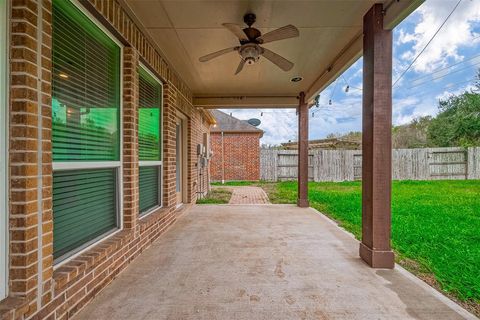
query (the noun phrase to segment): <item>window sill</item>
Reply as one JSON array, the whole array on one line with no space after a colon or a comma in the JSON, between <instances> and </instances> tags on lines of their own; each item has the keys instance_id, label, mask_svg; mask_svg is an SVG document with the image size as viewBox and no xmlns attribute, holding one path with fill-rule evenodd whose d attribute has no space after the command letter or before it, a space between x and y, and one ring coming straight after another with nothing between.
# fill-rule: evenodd
<instances>
[{"instance_id":1,"label":"window sill","mask_svg":"<svg viewBox=\"0 0 480 320\"><path fill-rule=\"evenodd\" d=\"M153 209L142 217L141 216L138 222L141 234L144 230L146 230L147 229L154 224L167 217L172 210L164 207L159 207L155 209Z\"/></svg>"},{"instance_id":2,"label":"window sill","mask_svg":"<svg viewBox=\"0 0 480 320\"><path fill-rule=\"evenodd\" d=\"M94 269L101 265L105 261L112 257L115 252L121 249L132 240L133 236L132 230L122 230L111 237L100 242L81 254L69 261L64 263L55 270L53 274L54 286L54 295L56 296L61 292L62 292L77 280L86 275Z\"/></svg>"},{"instance_id":3,"label":"window sill","mask_svg":"<svg viewBox=\"0 0 480 320\"><path fill-rule=\"evenodd\" d=\"M28 300L24 298L16 297L8 297L1 301L0 302L0 319L20 319L28 312L29 308Z\"/></svg>"}]
</instances>

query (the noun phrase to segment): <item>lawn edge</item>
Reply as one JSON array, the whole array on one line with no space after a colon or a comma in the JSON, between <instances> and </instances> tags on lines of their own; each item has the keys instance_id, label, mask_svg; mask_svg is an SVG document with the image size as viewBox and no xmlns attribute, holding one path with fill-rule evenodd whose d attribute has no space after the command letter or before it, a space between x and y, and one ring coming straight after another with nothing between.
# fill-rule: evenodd
<instances>
[{"instance_id":1,"label":"lawn edge","mask_svg":"<svg viewBox=\"0 0 480 320\"><path fill-rule=\"evenodd\" d=\"M418 285L430 291L443 302L452 309L458 312L467 319L479 320L480 315L480 304L470 300L462 301L457 298L454 294L443 291L439 283L435 278L434 274L430 272L416 272L415 269L402 265L403 259L395 262L395 269L399 270L402 274L406 275ZM356 238L354 234L346 229L341 225L341 221L335 219L313 207L309 207L309 208L342 231L347 235L351 236L354 240L360 244L360 240ZM392 249L397 257L402 255L394 249ZM410 259L411 260L416 262L414 259ZM433 279L433 281L427 281Z\"/></svg>"}]
</instances>

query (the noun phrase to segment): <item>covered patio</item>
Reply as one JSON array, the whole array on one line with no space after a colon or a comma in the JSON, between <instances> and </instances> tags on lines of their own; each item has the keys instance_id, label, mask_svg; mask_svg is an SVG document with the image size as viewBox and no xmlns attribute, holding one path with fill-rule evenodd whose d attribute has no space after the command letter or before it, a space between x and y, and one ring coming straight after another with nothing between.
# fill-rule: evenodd
<instances>
[{"instance_id":1,"label":"covered patio","mask_svg":"<svg viewBox=\"0 0 480 320\"><path fill-rule=\"evenodd\" d=\"M88 305L76 316L75 320L102 319L289 319L423 319L476 319L457 305L400 267L390 270L376 270L366 267L358 256L358 243L352 236L335 225L332 221L313 209L286 205L210 205L194 207L184 214L172 228L137 259Z\"/></svg>"},{"instance_id":2,"label":"covered patio","mask_svg":"<svg viewBox=\"0 0 480 320\"><path fill-rule=\"evenodd\" d=\"M0 107L0 150L8 161L0 163L0 227L6 243L0 252L0 319L297 319L447 319L474 318L470 314L395 264L390 242L391 214L392 29L421 4L423 0L215 1L119 0L9 0L0 2L0 21L5 27L5 52L0 53L0 67L5 66L0 90L9 91ZM298 205L251 205L195 206L197 199L205 194L209 180L209 131L213 123L209 108L295 108L298 113ZM308 205L308 116L318 94L363 55L362 239L360 243ZM264 36L245 40L243 18L255 13L254 33ZM228 54L206 62L205 56L228 47ZM224 25L238 24L233 32ZM266 35L280 28L275 37ZM275 59L270 50L284 57Z\"/></svg>"},{"instance_id":3,"label":"covered patio","mask_svg":"<svg viewBox=\"0 0 480 320\"><path fill-rule=\"evenodd\" d=\"M214 1L184 2L123 0L131 14L190 87L193 93L193 106L200 109L233 108L296 108L298 117L298 196L297 205L304 208L309 207L308 194L308 169L309 109L322 91L359 58L363 55L363 155L362 159L363 195L363 231L359 254L366 263L375 268L394 268L394 255L390 245L391 213L391 165L392 89L392 29L420 5L423 0L347 1L284 1L250 2L237 1L232 3ZM279 54L276 58L268 53L270 49Z\"/></svg>"}]
</instances>

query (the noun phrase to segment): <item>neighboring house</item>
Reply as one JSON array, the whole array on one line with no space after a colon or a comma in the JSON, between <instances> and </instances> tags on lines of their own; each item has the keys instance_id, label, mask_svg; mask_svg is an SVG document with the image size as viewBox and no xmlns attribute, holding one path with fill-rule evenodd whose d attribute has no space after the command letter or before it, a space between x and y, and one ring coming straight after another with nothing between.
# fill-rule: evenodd
<instances>
[{"instance_id":1,"label":"neighboring house","mask_svg":"<svg viewBox=\"0 0 480 320\"><path fill-rule=\"evenodd\" d=\"M212 113L216 120L216 124L211 130L211 149L213 153L210 168L212 181L256 181L260 179L260 139L263 135L263 131L251 125L246 121L240 120L221 111L212 109Z\"/></svg>"}]
</instances>

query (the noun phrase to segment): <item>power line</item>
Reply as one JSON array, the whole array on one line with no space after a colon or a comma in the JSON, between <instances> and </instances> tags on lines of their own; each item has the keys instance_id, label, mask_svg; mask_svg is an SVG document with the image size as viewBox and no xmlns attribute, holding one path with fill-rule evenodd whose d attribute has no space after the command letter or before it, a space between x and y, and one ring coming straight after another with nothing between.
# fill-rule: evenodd
<instances>
[{"instance_id":1,"label":"power line","mask_svg":"<svg viewBox=\"0 0 480 320\"><path fill-rule=\"evenodd\" d=\"M453 64L448 66L436 69L430 73L422 75L422 76L410 80L410 82L414 82L416 81L430 76L445 70L447 70L461 64L480 58L480 54L471 57L467 59ZM477 65L480 61L478 63L474 63L473 65Z\"/></svg>"},{"instance_id":2,"label":"power line","mask_svg":"<svg viewBox=\"0 0 480 320\"><path fill-rule=\"evenodd\" d=\"M397 84L400 79L404 76L417 60L420 56L434 39L437 35L457 8L461 2L463 0L459 0L448 16L446 18L425 46L409 65L402 73L397 79L392 86L393 87Z\"/></svg>"},{"instance_id":3,"label":"power line","mask_svg":"<svg viewBox=\"0 0 480 320\"><path fill-rule=\"evenodd\" d=\"M409 87L405 88L405 90L409 90L423 85L431 83L431 81L439 80L456 73L474 68L476 69L480 64L480 61L479 63L456 70L453 71L441 76L435 77L429 80L420 82L421 83L417 83ZM415 80L410 81L413 82L415 82Z\"/></svg>"}]
</instances>

